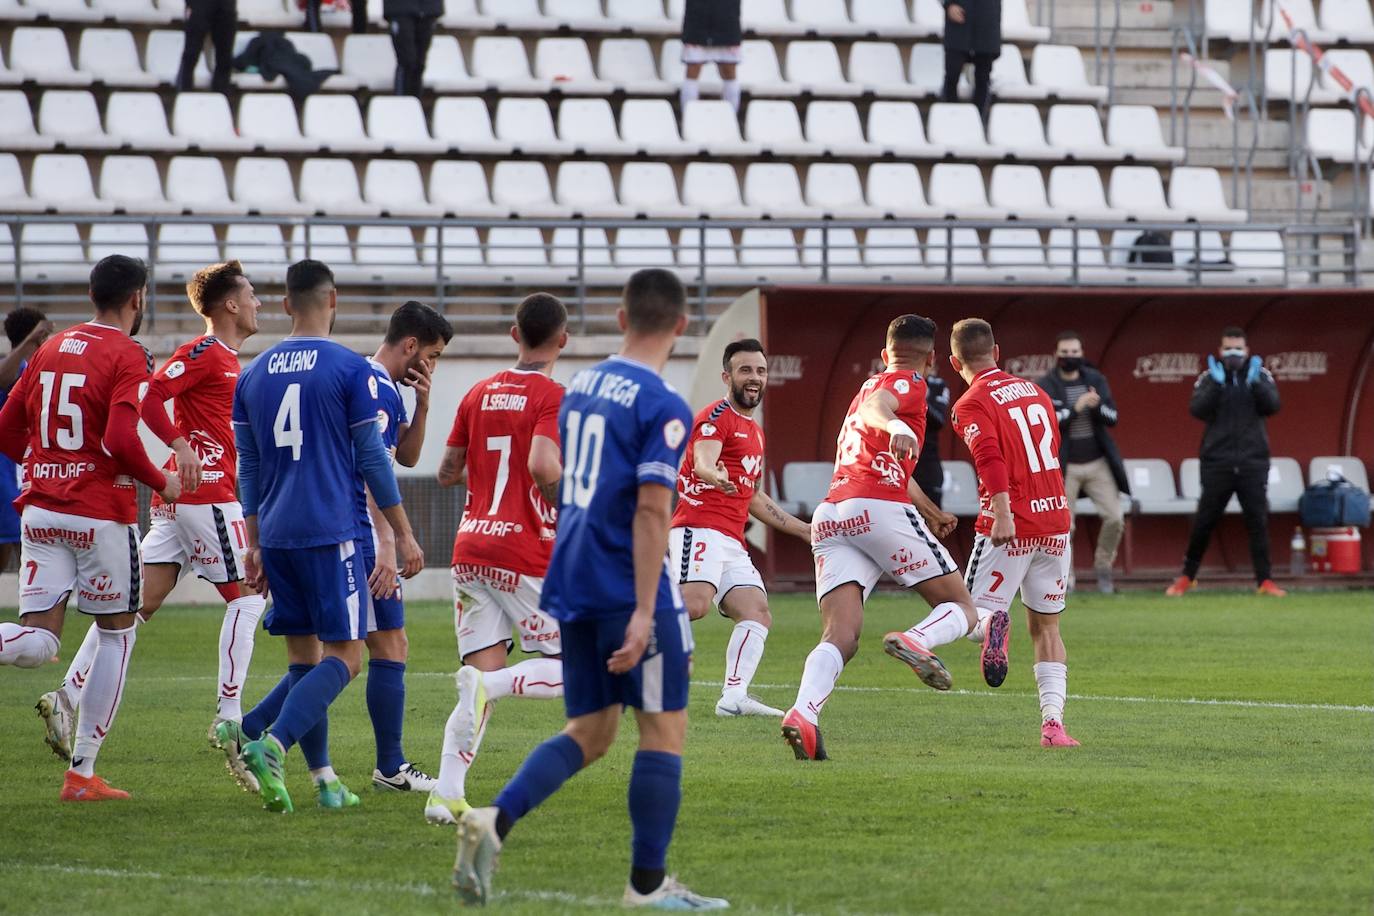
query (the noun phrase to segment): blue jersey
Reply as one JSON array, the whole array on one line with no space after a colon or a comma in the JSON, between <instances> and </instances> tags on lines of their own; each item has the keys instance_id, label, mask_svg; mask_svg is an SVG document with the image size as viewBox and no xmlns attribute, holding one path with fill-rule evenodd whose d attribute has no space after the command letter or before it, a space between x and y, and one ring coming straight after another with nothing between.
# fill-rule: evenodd
<instances>
[{"instance_id":1,"label":"blue jersey","mask_svg":"<svg viewBox=\"0 0 1374 916\"><path fill-rule=\"evenodd\" d=\"M618 355L576 375L566 391L559 414L564 456L564 474L555 547L542 591L541 607L560 622L629 614L635 609L632 523L640 483L656 483L673 490L693 417L685 401L650 368ZM672 608L677 601L675 587L667 574L666 564L659 583L658 608Z\"/></svg>"},{"instance_id":2,"label":"blue jersey","mask_svg":"<svg viewBox=\"0 0 1374 916\"><path fill-rule=\"evenodd\" d=\"M376 381L378 395L376 419L384 447L393 459L398 445L400 426L408 422L408 417L401 394L389 373L380 363L368 357L367 362L370 370ZM358 536L367 544L371 544L373 533L371 518L367 508L365 484L360 473L356 485L356 494L358 518Z\"/></svg>"},{"instance_id":3,"label":"blue jersey","mask_svg":"<svg viewBox=\"0 0 1374 916\"><path fill-rule=\"evenodd\" d=\"M380 387L366 360L336 342L317 337L289 337L263 352L242 372L235 389L233 423L252 432L258 464L257 472L259 541L264 548L300 548L352 542L357 533L355 491L359 474L351 432L358 424L376 424Z\"/></svg>"}]
</instances>

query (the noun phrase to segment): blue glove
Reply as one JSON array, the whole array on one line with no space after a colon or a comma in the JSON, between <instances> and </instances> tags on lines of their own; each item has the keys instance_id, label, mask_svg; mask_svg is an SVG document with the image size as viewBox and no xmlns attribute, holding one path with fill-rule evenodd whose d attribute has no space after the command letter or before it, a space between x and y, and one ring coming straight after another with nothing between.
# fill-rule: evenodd
<instances>
[{"instance_id":1,"label":"blue glove","mask_svg":"<svg viewBox=\"0 0 1374 916\"><path fill-rule=\"evenodd\" d=\"M1261 358L1256 355L1252 355L1248 363L1246 378L1247 385L1252 385L1259 379L1262 366Z\"/></svg>"},{"instance_id":2,"label":"blue glove","mask_svg":"<svg viewBox=\"0 0 1374 916\"><path fill-rule=\"evenodd\" d=\"M1226 380L1226 373L1224 365L1212 354L1208 354L1208 373L1213 380L1219 384L1225 384Z\"/></svg>"}]
</instances>

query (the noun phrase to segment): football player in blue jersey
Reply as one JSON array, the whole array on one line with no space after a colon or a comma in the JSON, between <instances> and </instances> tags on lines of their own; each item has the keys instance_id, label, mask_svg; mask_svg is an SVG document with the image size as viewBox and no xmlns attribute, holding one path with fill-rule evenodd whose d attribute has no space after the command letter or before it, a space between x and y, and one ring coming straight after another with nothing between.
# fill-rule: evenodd
<instances>
[{"instance_id":1,"label":"football player in blue jersey","mask_svg":"<svg viewBox=\"0 0 1374 916\"><path fill-rule=\"evenodd\" d=\"M404 512L389 456L378 433L379 384L365 358L328 339L337 310L333 273L321 262L306 259L288 268L285 308L292 321L291 335L262 353L241 373L234 396L233 421L239 456L239 488L249 535L245 578L260 593L275 599L263 622L269 634L285 636L291 672L276 689L286 688L279 713L261 737L242 746L242 764L257 785L268 811L290 812L294 808L284 782L283 761L292 744L302 742L321 807L348 807L359 803L328 765L326 709L359 671L366 628L366 576L357 537L356 478L361 474L396 537L404 577L411 577L423 567L423 555Z\"/></svg>"},{"instance_id":2,"label":"football player in blue jersey","mask_svg":"<svg viewBox=\"0 0 1374 916\"><path fill-rule=\"evenodd\" d=\"M461 816L454 886L467 903L486 903L498 852L515 822L554 793L564 782L605 754L615 737L625 706L635 708L640 741L629 780L628 799L633 831L631 876L622 900L626 905L671 909L722 909L728 902L695 894L665 874L665 860L681 799L681 771L692 642L687 614L666 563L673 494L692 415L684 399L659 376L687 322L685 292L676 276L662 268L637 271L626 284L618 317L625 338L620 353L574 376L561 405L560 429L564 455L558 530L540 606L561 624L567 725L561 733L537 747L489 807L470 809Z\"/></svg>"}]
</instances>

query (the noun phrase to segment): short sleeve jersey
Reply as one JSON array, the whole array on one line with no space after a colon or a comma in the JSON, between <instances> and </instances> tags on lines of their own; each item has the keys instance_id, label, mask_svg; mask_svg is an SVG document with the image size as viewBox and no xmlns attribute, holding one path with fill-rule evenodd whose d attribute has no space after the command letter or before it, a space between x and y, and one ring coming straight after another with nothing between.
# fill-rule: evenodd
<instances>
[{"instance_id":1,"label":"short sleeve jersey","mask_svg":"<svg viewBox=\"0 0 1374 916\"><path fill-rule=\"evenodd\" d=\"M677 479L678 502L672 521L673 527L707 528L722 532L742 543L749 510L763 467L764 439L758 423L735 410L726 398L703 409L696 417ZM694 452L696 443L703 440L721 443L720 460L738 491L730 495L701 480L694 471Z\"/></svg>"},{"instance_id":2,"label":"short sleeve jersey","mask_svg":"<svg viewBox=\"0 0 1374 916\"><path fill-rule=\"evenodd\" d=\"M359 474L352 443L353 428L364 423L376 427L380 387L365 358L332 341L315 337L290 337L264 351L242 372L236 390L233 412L234 427L246 426L252 433L258 460L259 520L260 544L270 548L299 548L342 543L356 538L356 484Z\"/></svg>"},{"instance_id":3,"label":"short sleeve jersey","mask_svg":"<svg viewBox=\"0 0 1374 916\"><path fill-rule=\"evenodd\" d=\"M558 532L540 606L557 620L570 621L627 615L635 610L632 524L641 484L655 484L674 489L692 415L685 401L651 367L617 355L573 376L559 414L565 459ZM656 599L658 608L679 607L680 598L668 573L666 551Z\"/></svg>"},{"instance_id":4,"label":"short sleeve jersey","mask_svg":"<svg viewBox=\"0 0 1374 916\"><path fill-rule=\"evenodd\" d=\"M183 495L177 502L197 505L236 502L237 457L231 421L232 400L240 369L236 352L213 336L204 335L180 346L153 377L165 393L171 394L173 419L201 460L203 468L201 486L193 493ZM176 473L176 457L172 454L164 465L165 472ZM154 494L153 505L161 504L161 497Z\"/></svg>"},{"instance_id":5,"label":"short sleeve jersey","mask_svg":"<svg viewBox=\"0 0 1374 916\"><path fill-rule=\"evenodd\" d=\"M376 381L378 395L376 415L378 430L384 446L393 459L399 442L400 426L409 422L402 395L386 369L372 358L367 358L368 367ZM358 514L358 537L370 545L373 534L372 520L367 508L366 485L360 473L356 482L355 495Z\"/></svg>"},{"instance_id":6,"label":"short sleeve jersey","mask_svg":"<svg viewBox=\"0 0 1374 916\"><path fill-rule=\"evenodd\" d=\"M995 368L980 374L953 407L952 427L973 454L977 468L980 449L995 448L1005 462L1008 478L1008 492L1018 538L1051 536L1069 533L1070 519L1059 460L1061 439L1053 402L1039 386ZM978 533L989 534L993 523L991 498L979 467L980 512L974 528Z\"/></svg>"},{"instance_id":7,"label":"short sleeve jersey","mask_svg":"<svg viewBox=\"0 0 1374 916\"><path fill-rule=\"evenodd\" d=\"M837 439L835 470L826 501L835 503L852 498L868 498L909 502L907 486L916 464L925 429L927 412L926 383L919 372L903 371L886 371L867 380L853 399ZM897 400L896 416L910 427L918 438L915 454L909 459L898 460L889 450L891 435L886 429L872 429L863 420L859 412L861 404L877 390L888 390Z\"/></svg>"},{"instance_id":8,"label":"short sleeve jersey","mask_svg":"<svg viewBox=\"0 0 1374 916\"><path fill-rule=\"evenodd\" d=\"M121 470L102 445L109 417L116 404L130 404L137 412L152 372L152 360L146 349L119 329L90 321L53 335L38 350L9 396L23 399L30 429L18 506L33 505L63 513L129 524L137 521L136 493L133 479Z\"/></svg>"},{"instance_id":9,"label":"short sleeve jersey","mask_svg":"<svg viewBox=\"0 0 1374 916\"><path fill-rule=\"evenodd\" d=\"M544 576L553 551L558 511L544 500L528 469L532 439L537 435L560 443L559 412L564 388L538 371L511 369L502 371L476 384L462 399L446 445L466 449L467 487L464 511L455 539L451 563L494 567L530 576Z\"/></svg>"}]
</instances>

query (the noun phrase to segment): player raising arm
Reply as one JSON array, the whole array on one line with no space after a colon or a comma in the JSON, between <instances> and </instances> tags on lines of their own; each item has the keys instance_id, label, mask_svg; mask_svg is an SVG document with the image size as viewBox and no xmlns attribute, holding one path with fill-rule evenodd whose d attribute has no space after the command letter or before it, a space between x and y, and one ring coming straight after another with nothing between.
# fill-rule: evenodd
<instances>
[{"instance_id":1,"label":"player raising arm","mask_svg":"<svg viewBox=\"0 0 1374 916\"><path fill-rule=\"evenodd\" d=\"M134 479L144 483L170 502L180 497L178 476L163 473L148 459L137 431L140 402L151 372L151 358L135 340L144 312L148 268L139 260L113 254L99 261L91 271L89 292L96 318L55 335L40 347L0 412L0 448L15 462L23 461L27 472L18 502L21 508L20 623L0 622L0 665L38 668L58 653L66 606L74 591L79 611L96 617L98 642L88 672L76 729L75 746L60 796L63 801L95 801L128 798L128 793L110 787L94 773L94 761L117 713L134 642L136 615L141 606L142 576Z\"/></svg>"},{"instance_id":2,"label":"player raising arm","mask_svg":"<svg viewBox=\"0 0 1374 916\"><path fill-rule=\"evenodd\" d=\"M624 905L676 909L720 909L729 905L723 900L701 897L666 876L665 861L681 798L681 774L692 644L690 624L665 562L672 496L691 418L686 402L659 377L675 341L687 325L685 291L675 275L662 269L645 269L630 276L618 315L625 337L621 353L575 375L561 404L560 427L566 458L557 536L541 604L561 624L567 727L535 749L490 807L467 810L460 821L454 884L466 902L486 902L496 858L512 826L584 767L602 757L614 740L626 705L635 708L640 740L629 778L629 807L633 830L631 877L623 898Z\"/></svg>"},{"instance_id":3,"label":"player raising arm","mask_svg":"<svg viewBox=\"0 0 1374 916\"><path fill-rule=\"evenodd\" d=\"M979 481L980 510L966 580L982 618L969 638L983 642L982 664L986 680L995 688L1006 675L1010 602L1019 587L1036 658L1034 672L1042 708L1042 746L1078 746L1062 725L1067 686L1066 651L1058 628L1071 561L1070 518L1059 461L1060 433L1052 400L1039 386L998 369L999 353L990 324L972 317L956 323L952 330L950 363L970 387L955 404L952 425L972 454Z\"/></svg>"},{"instance_id":4,"label":"player raising arm","mask_svg":"<svg viewBox=\"0 0 1374 916\"><path fill-rule=\"evenodd\" d=\"M722 694L715 707L717 716L761 715L782 717L783 711L766 705L747 693L763 654L772 619L762 578L750 559L743 536L749 514L780 531L810 541L810 526L781 509L758 484L763 472L764 442L761 428L752 416L762 399L767 380L767 361L760 341L749 339L732 342L724 350L722 380L727 386L727 396L698 413L678 477L678 500L670 536L670 561L692 621L705 616L713 600L722 615L736 621L727 648Z\"/></svg>"},{"instance_id":5,"label":"player raising arm","mask_svg":"<svg viewBox=\"0 0 1374 916\"><path fill-rule=\"evenodd\" d=\"M434 824L452 824L467 808L465 781L494 709L494 701L503 697L556 698L564 694L559 625L538 607L554 542L558 485L562 475L558 419L564 389L550 378L554 364L567 342L567 310L559 298L536 292L518 304L511 335L520 349L517 364L475 384L459 406L438 475L440 486L451 486L466 478L467 494L464 513L455 538L452 565L456 633L462 666L457 676L458 700L445 726L439 784L426 803L425 818ZM536 655L507 668L513 630L518 633L522 650Z\"/></svg>"}]
</instances>

